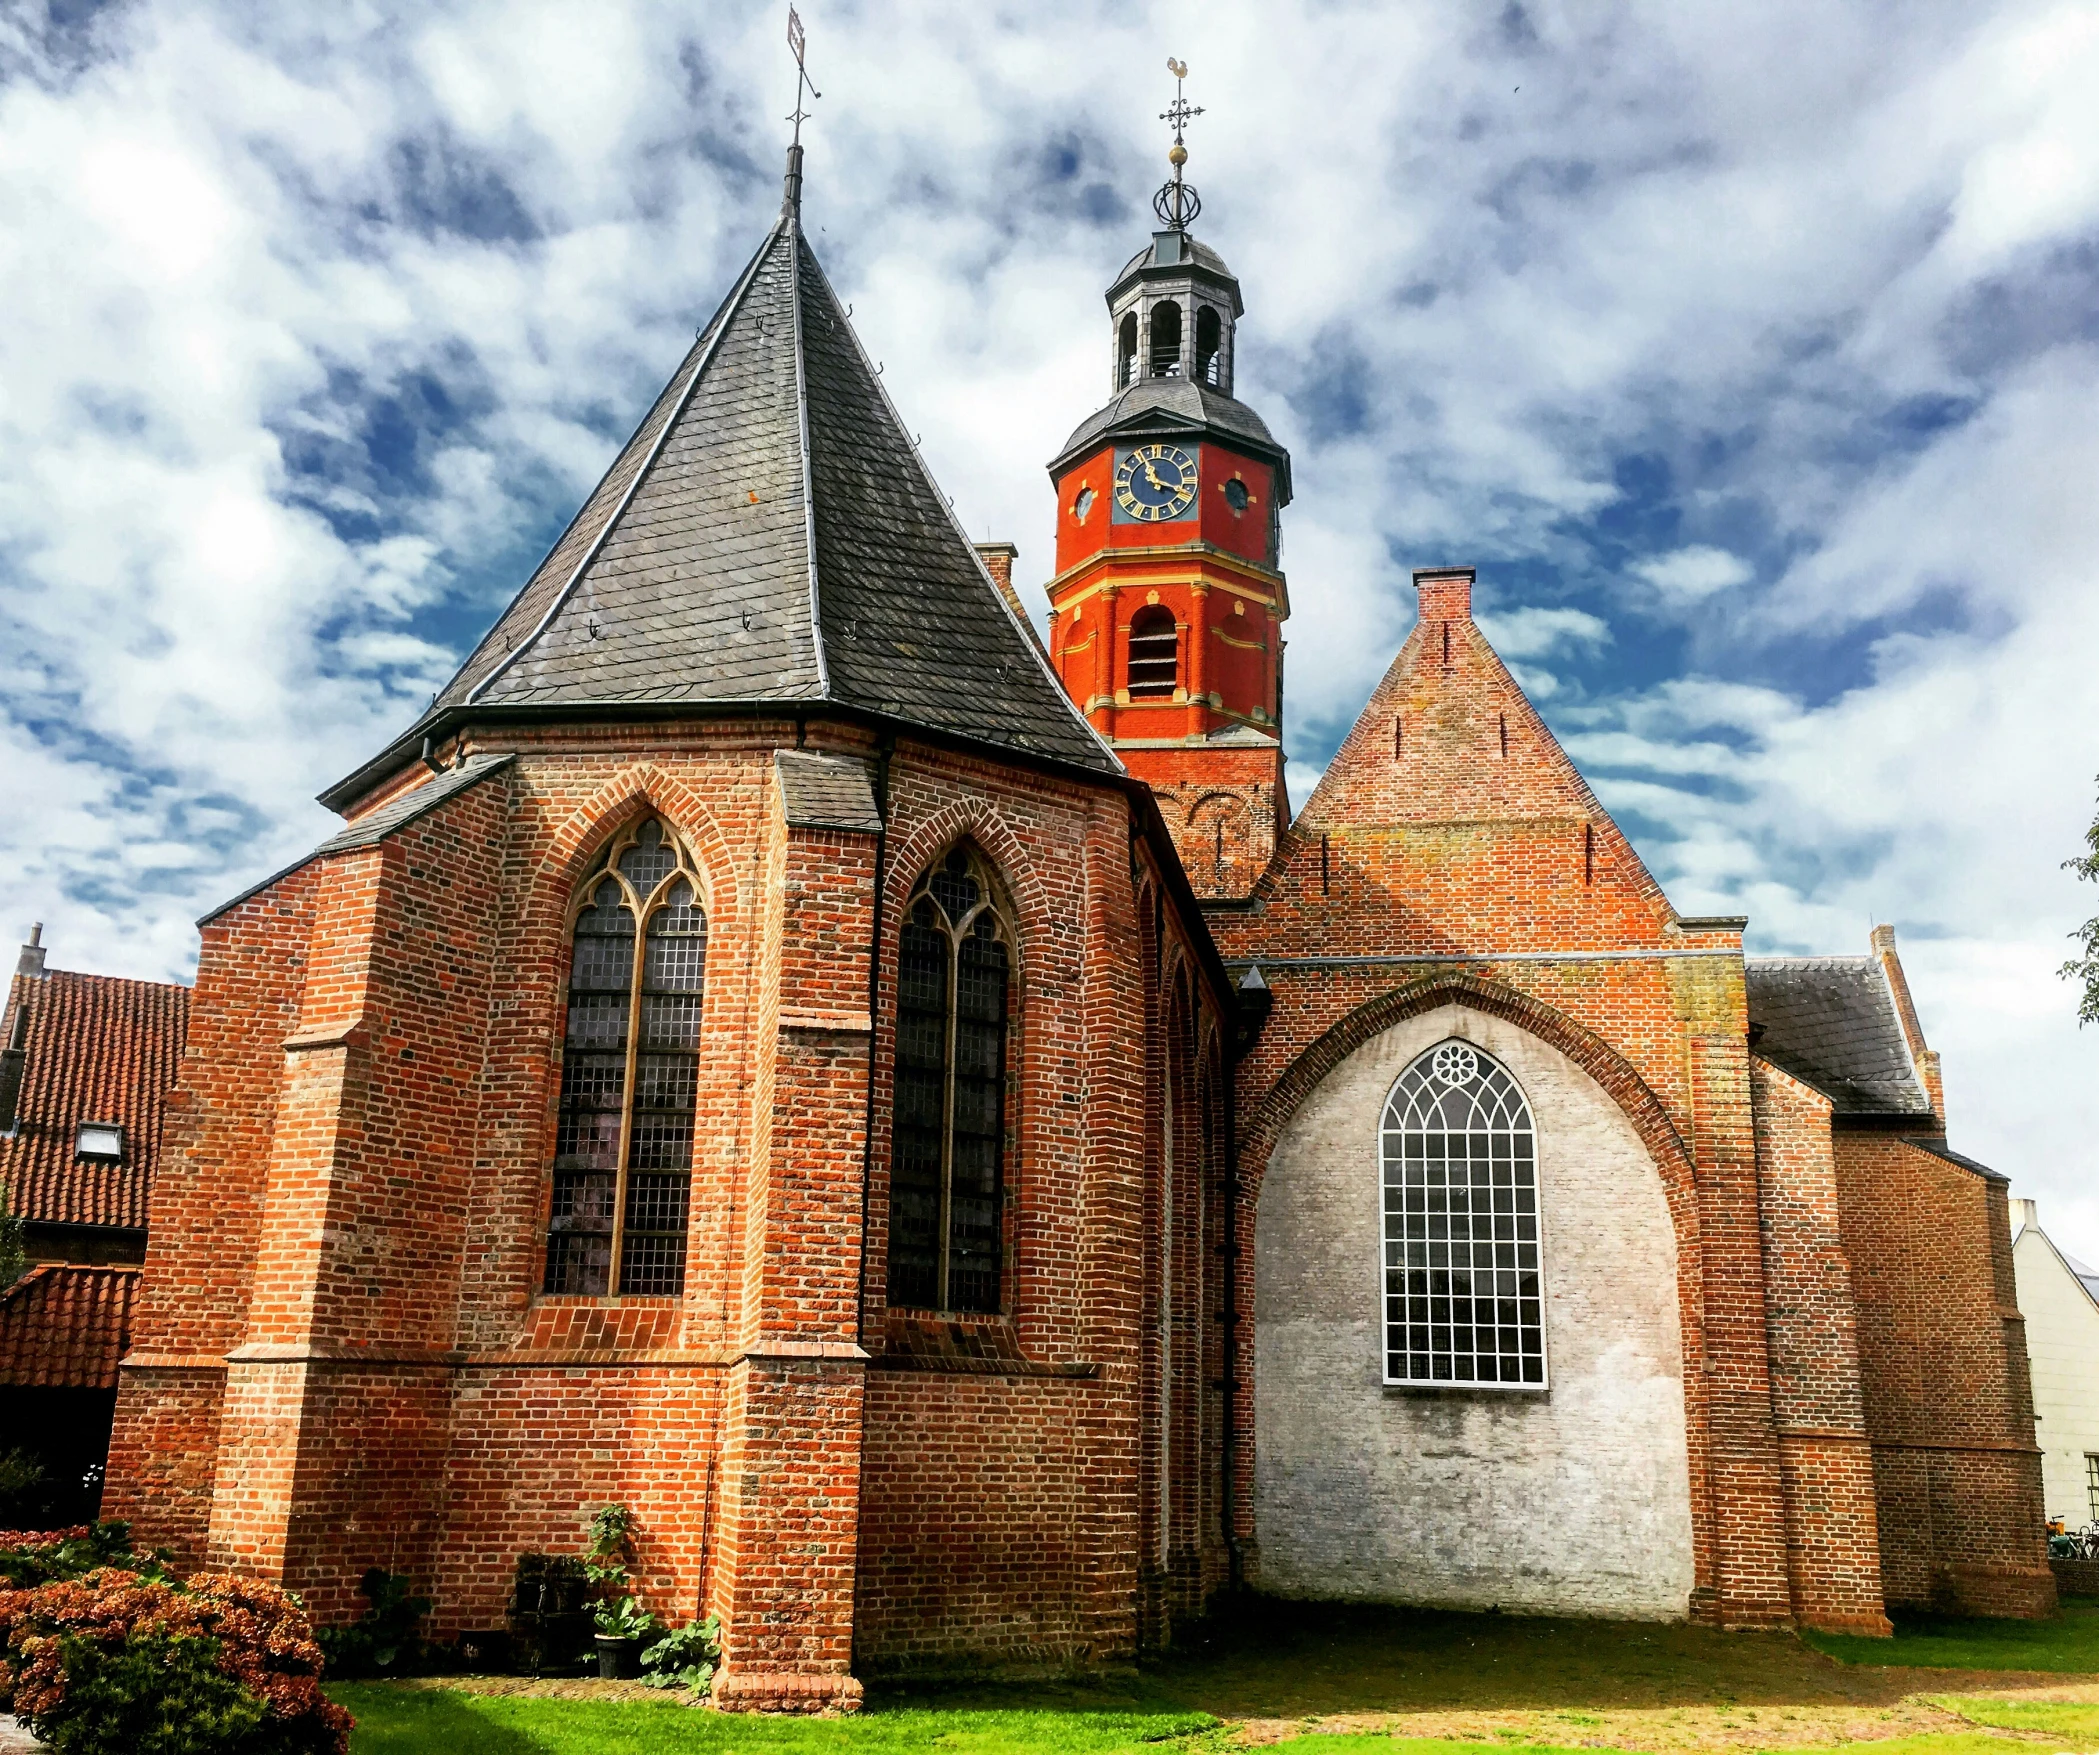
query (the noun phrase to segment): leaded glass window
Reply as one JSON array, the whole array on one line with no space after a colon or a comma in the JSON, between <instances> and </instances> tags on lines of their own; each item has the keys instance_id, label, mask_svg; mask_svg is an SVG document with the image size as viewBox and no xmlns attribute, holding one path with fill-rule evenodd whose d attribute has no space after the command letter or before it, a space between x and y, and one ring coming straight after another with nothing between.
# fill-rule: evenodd
<instances>
[{"instance_id":1,"label":"leaded glass window","mask_svg":"<svg viewBox=\"0 0 2099 1755\"><path fill-rule=\"evenodd\" d=\"M898 1010L892 1132L888 1297L892 1306L993 1313L1001 1308L1003 1159L1005 1147L1007 1042L1012 976L1011 929L999 907L989 866L972 848L958 847L919 881L908 903L898 954Z\"/></svg>"},{"instance_id":2,"label":"leaded glass window","mask_svg":"<svg viewBox=\"0 0 2099 1755\"><path fill-rule=\"evenodd\" d=\"M1505 1069L1472 1045L1452 1039L1424 1053L1405 1070L1389 1096L1382 1123L1385 1381L1397 1384L1494 1387L1542 1386L1546 1382L1534 1122L1521 1090Z\"/></svg>"},{"instance_id":3,"label":"leaded glass window","mask_svg":"<svg viewBox=\"0 0 2099 1755\"><path fill-rule=\"evenodd\" d=\"M545 1283L546 1292L606 1295L616 1283L621 1294L677 1294L683 1289L707 927L696 874L673 830L653 817L609 843L586 884L575 919Z\"/></svg>"}]
</instances>

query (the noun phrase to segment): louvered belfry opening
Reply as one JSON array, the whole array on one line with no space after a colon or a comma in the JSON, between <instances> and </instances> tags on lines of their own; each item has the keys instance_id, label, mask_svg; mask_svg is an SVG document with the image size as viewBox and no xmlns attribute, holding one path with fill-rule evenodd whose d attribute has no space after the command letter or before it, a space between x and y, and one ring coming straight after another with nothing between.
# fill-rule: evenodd
<instances>
[{"instance_id":1,"label":"louvered belfry opening","mask_svg":"<svg viewBox=\"0 0 2099 1755\"><path fill-rule=\"evenodd\" d=\"M651 817L608 844L587 884L575 918L545 1282L546 1292L591 1295L676 1295L683 1290L707 928L696 875L675 833Z\"/></svg>"},{"instance_id":2,"label":"louvered belfry opening","mask_svg":"<svg viewBox=\"0 0 2099 1755\"><path fill-rule=\"evenodd\" d=\"M1223 388L1222 321L1219 311L1214 307L1205 305L1198 311L1196 329L1196 376L1198 381L1212 388Z\"/></svg>"},{"instance_id":3,"label":"louvered belfry opening","mask_svg":"<svg viewBox=\"0 0 2099 1755\"><path fill-rule=\"evenodd\" d=\"M1116 386L1120 388L1135 382L1138 375L1138 318L1134 310L1124 314L1118 325Z\"/></svg>"},{"instance_id":4,"label":"louvered belfry opening","mask_svg":"<svg viewBox=\"0 0 2099 1755\"><path fill-rule=\"evenodd\" d=\"M1131 699L1170 698L1178 686L1178 631L1173 610L1160 605L1151 605L1139 610L1132 618L1129 637L1128 690Z\"/></svg>"},{"instance_id":5,"label":"louvered belfry opening","mask_svg":"<svg viewBox=\"0 0 2099 1755\"><path fill-rule=\"evenodd\" d=\"M1013 938L988 861L966 842L929 870L914 888L899 946L898 1011L891 1164L888 1298L891 1306L953 1312L998 1312L1002 1293L1002 1209Z\"/></svg>"},{"instance_id":6,"label":"louvered belfry opening","mask_svg":"<svg viewBox=\"0 0 2099 1755\"><path fill-rule=\"evenodd\" d=\"M1149 375L1156 377L1175 376L1180 374L1183 333L1182 311L1179 304L1171 300L1163 300L1153 306L1149 315L1150 345Z\"/></svg>"}]
</instances>

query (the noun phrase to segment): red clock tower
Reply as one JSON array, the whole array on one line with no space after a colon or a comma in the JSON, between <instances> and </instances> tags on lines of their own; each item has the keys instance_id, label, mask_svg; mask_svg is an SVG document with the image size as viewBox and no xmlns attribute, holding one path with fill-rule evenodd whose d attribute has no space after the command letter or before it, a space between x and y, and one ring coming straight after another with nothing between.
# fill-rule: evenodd
<instances>
[{"instance_id":1,"label":"red clock tower","mask_svg":"<svg viewBox=\"0 0 2099 1755\"><path fill-rule=\"evenodd\" d=\"M1176 138L1175 176L1154 201L1164 228L1125 266L1107 292L1111 339L1111 400L1077 429L1049 467L1058 502L1050 652L1065 687L1130 768L1153 786L1199 897L1240 900L1264 869L1289 818L1281 734L1283 624L1290 610L1279 559L1281 509L1291 498L1289 457L1254 411L1234 397L1235 329L1244 309L1238 282L1220 256L1188 232L1200 202L1179 174L1186 152Z\"/></svg>"}]
</instances>

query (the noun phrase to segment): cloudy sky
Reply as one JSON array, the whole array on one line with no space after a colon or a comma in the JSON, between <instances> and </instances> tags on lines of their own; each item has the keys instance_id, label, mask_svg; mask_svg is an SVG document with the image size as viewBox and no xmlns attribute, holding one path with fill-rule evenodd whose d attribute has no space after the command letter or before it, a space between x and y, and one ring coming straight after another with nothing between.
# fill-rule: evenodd
<instances>
[{"instance_id":1,"label":"cloudy sky","mask_svg":"<svg viewBox=\"0 0 2099 1755\"><path fill-rule=\"evenodd\" d=\"M1484 622L1685 912L1747 912L1756 951L1858 953L1873 921L1896 923L1929 1035L1946 1054L1954 1143L2012 1173L2070 1247L2099 1259L2099 1046L2054 970L2099 894L2060 869L2092 813L2099 762L2099 7L2019 1L1713 4L864 4L803 0L817 82L806 209L821 256L971 532L1018 540L1027 577L1045 574L1053 509L1041 465L1107 392L1106 280L1143 238L1163 165L1167 54L1189 60L1202 231L1244 280L1239 386L1294 451L1299 498L1287 516L1292 780L1302 797L1410 624L1414 564L1476 562ZM0 929L42 918L60 966L186 977L198 912L313 845L332 822L311 797L408 722L572 513L776 209L791 78L780 6L568 0L262 7L205 0L16 0L0 30Z\"/></svg>"}]
</instances>

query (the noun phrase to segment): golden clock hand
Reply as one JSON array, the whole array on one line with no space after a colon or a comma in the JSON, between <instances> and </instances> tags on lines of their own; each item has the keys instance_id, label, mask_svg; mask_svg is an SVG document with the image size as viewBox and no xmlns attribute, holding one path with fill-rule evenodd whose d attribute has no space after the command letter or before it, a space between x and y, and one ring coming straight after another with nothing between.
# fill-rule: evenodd
<instances>
[{"instance_id":1,"label":"golden clock hand","mask_svg":"<svg viewBox=\"0 0 2099 1755\"><path fill-rule=\"evenodd\" d=\"M1148 458L1143 465L1150 485L1162 493L1170 491L1160 479L1153 463Z\"/></svg>"}]
</instances>

